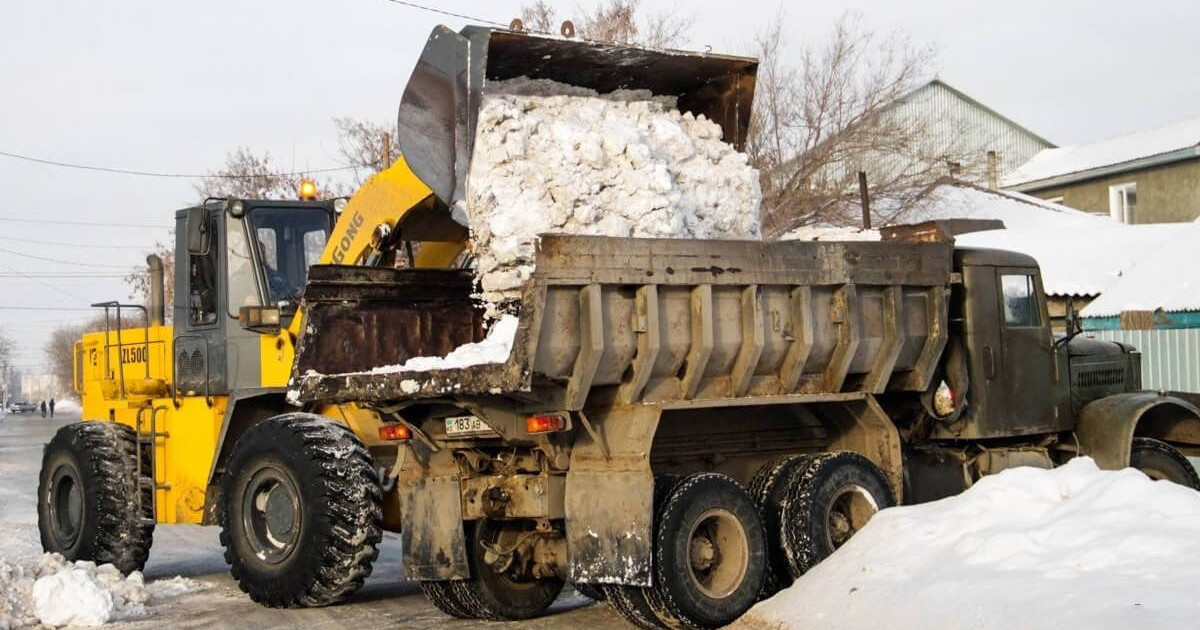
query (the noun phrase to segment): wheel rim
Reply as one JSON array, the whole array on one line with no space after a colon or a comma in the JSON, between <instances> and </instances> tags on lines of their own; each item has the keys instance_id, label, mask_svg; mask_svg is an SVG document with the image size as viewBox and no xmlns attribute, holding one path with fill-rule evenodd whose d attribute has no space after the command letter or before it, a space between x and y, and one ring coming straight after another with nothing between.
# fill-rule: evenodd
<instances>
[{"instance_id":1,"label":"wheel rim","mask_svg":"<svg viewBox=\"0 0 1200 630\"><path fill-rule=\"evenodd\" d=\"M52 477L50 492L47 498L52 532L61 549L72 548L81 533L84 508L84 499L81 485L74 469L66 464L56 469Z\"/></svg>"},{"instance_id":2,"label":"wheel rim","mask_svg":"<svg viewBox=\"0 0 1200 630\"><path fill-rule=\"evenodd\" d=\"M702 594L713 599L722 599L731 595L743 582L749 567L749 541L741 522L728 510L721 508L713 508L702 514L694 523L689 533L686 558L688 570L693 583Z\"/></svg>"},{"instance_id":3,"label":"wheel rim","mask_svg":"<svg viewBox=\"0 0 1200 630\"><path fill-rule=\"evenodd\" d=\"M486 544L486 547L481 546L481 554L480 558L486 570L490 570L506 587L518 590L529 590L539 587L539 580L517 575L517 562L511 562L505 567L501 569L489 564L488 560L491 555L488 551L487 547L494 549L513 549L517 544L524 533L517 523L498 523L485 520L480 522L478 526L484 528L480 536L481 542Z\"/></svg>"},{"instance_id":4,"label":"wheel rim","mask_svg":"<svg viewBox=\"0 0 1200 630\"><path fill-rule=\"evenodd\" d=\"M863 527L878 510L878 506L873 496L863 487L856 485L849 485L841 488L835 493L826 510L826 525L827 539L830 549L835 550L844 544L858 531Z\"/></svg>"},{"instance_id":5,"label":"wheel rim","mask_svg":"<svg viewBox=\"0 0 1200 630\"><path fill-rule=\"evenodd\" d=\"M268 465L259 470L252 476L243 493L242 510L242 522L246 538L256 558L268 564L278 564L289 558L298 543L303 523L298 487L292 476L279 467Z\"/></svg>"},{"instance_id":6,"label":"wheel rim","mask_svg":"<svg viewBox=\"0 0 1200 630\"><path fill-rule=\"evenodd\" d=\"M1172 475L1165 471L1155 467L1147 466L1142 465L1139 470L1153 480L1158 481L1173 481L1175 480Z\"/></svg>"}]
</instances>

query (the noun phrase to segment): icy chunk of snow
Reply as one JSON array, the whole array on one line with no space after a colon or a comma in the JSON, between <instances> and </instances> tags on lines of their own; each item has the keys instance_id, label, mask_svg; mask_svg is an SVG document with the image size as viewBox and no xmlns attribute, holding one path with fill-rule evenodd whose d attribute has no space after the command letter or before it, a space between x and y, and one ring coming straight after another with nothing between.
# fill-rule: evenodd
<instances>
[{"instance_id":1,"label":"icy chunk of snow","mask_svg":"<svg viewBox=\"0 0 1200 630\"><path fill-rule=\"evenodd\" d=\"M607 95L550 81L522 79L489 83L478 117L475 148L468 177L466 199L457 207L468 215L484 299L493 303L519 296L518 287L532 275L537 235L546 233L673 238L761 238L759 177L745 156L721 140L721 128L708 119L679 113L671 97L654 97L647 92L622 90Z\"/></svg>"},{"instance_id":2,"label":"icy chunk of snow","mask_svg":"<svg viewBox=\"0 0 1200 630\"><path fill-rule=\"evenodd\" d=\"M1078 458L1052 471L1021 467L987 477L963 494L932 503L888 509L879 513L849 542L789 588L755 607L735 625L744 629L886 629L971 628L981 630L1046 627L1096 630L1192 626L1197 612L1195 590L1200 581L1200 536L1200 493L1168 482L1154 482L1136 470L1100 471L1090 458Z\"/></svg>"},{"instance_id":3,"label":"icy chunk of snow","mask_svg":"<svg viewBox=\"0 0 1200 630\"><path fill-rule=\"evenodd\" d=\"M82 568L76 568L40 578L34 584L32 594L35 612L40 622L53 627L60 627L69 625L91 627L103 625L111 618L114 608L112 593L102 588L92 575Z\"/></svg>"}]
</instances>

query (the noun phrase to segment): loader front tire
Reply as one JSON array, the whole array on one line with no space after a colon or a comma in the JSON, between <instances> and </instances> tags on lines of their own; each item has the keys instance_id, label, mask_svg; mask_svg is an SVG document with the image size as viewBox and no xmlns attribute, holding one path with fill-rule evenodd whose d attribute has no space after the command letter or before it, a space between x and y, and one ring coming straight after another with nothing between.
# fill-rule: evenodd
<instances>
[{"instance_id":1,"label":"loader front tire","mask_svg":"<svg viewBox=\"0 0 1200 630\"><path fill-rule=\"evenodd\" d=\"M222 479L219 518L224 556L239 587L255 601L270 607L314 607L338 603L359 588L370 574L381 539L381 488L368 451L349 429L320 415L292 412L266 420L248 429L235 444Z\"/></svg>"},{"instance_id":2,"label":"loader front tire","mask_svg":"<svg viewBox=\"0 0 1200 630\"><path fill-rule=\"evenodd\" d=\"M69 424L60 428L44 449L38 488L38 518L41 541L45 551L59 553L69 560L88 560L101 564L110 563L125 574L142 569L148 557L153 537L154 523L150 505L144 504L141 513L138 507L139 473L136 461L136 436L129 426L107 421L89 421Z\"/></svg>"}]
</instances>

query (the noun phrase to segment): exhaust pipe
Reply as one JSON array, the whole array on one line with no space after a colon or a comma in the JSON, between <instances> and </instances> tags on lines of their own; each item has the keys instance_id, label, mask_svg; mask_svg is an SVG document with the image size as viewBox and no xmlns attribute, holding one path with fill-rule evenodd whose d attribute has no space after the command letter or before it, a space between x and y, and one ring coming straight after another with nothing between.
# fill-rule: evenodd
<instances>
[{"instance_id":1,"label":"exhaust pipe","mask_svg":"<svg viewBox=\"0 0 1200 630\"><path fill-rule=\"evenodd\" d=\"M147 258L150 278L149 295L149 317L151 326L161 326L165 325L164 278L164 267L162 259L157 254L149 254Z\"/></svg>"}]
</instances>

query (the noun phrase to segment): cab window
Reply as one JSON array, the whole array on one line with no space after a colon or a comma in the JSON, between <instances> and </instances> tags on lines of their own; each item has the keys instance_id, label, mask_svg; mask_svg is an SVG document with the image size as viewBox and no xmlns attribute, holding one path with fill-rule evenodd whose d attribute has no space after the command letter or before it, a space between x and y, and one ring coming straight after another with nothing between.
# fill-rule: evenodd
<instances>
[{"instance_id":1,"label":"cab window","mask_svg":"<svg viewBox=\"0 0 1200 630\"><path fill-rule=\"evenodd\" d=\"M258 249L258 257L261 262L264 291L268 304L296 304L301 296L309 267L319 260L331 227L330 213L320 208L276 207L258 207L251 210L248 214L251 232L254 236L252 245Z\"/></svg>"},{"instance_id":2,"label":"cab window","mask_svg":"<svg viewBox=\"0 0 1200 630\"><path fill-rule=\"evenodd\" d=\"M227 277L228 307L231 316L237 317L241 306L259 306L261 301L255 279L255 271L250 246L242 219L226 215L228 247Z\"/></svg>"},{"instance_id":3,"label":"cab window","mask_svg":"<svg viewBox=\"0 0 1200 630\"><path fill-rule=\"evenodd\" d=\"M1036 327L1040 325L1033 276L1025 274L1001 275L1001 287L1005 324L1009 327Z\"/></svg>"}]
</instances>

